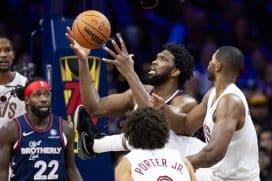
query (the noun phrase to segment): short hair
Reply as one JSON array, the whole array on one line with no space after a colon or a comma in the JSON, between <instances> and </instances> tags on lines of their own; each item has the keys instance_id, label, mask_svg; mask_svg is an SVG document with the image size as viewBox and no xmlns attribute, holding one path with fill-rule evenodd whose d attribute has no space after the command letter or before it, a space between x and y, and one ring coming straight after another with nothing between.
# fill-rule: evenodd
<instances>
[{"instance_id":1,"label":"short hair","mask_svg":"<svg viewBox=\"0 0 272 181\"><path fill-rule=\"evenodd\" d=\"M123 122L123 126L122 130L130 145L131 145L135 148L148 149L154 149L163 148L166 143L168 142L169 134L169 128L164 115L158 110L156 110L150 107L146 107L144 108L138 108L137 110L129 112L126 115L126 121Z\"/></svg>"},{"instance_id":2,"label":"short hair","mask_svg":"<svg viewBox=\"0 0 272 181\"><path fill-rule=\"evenodd\" d=\"M0 39L4 39L8 40L13 51L14 51L14 46L11 40L11 38L8 34L0 33Z\"/></svg>"},{"instance_id":3,"label":"short hair","mask_svg":"<svg viewBox=\"0 0 272 181\"><path fill-rule=\"evenodd\" d=\"M167 44L162 47L166 50L167 50L173 54L174 58L174 63L177 69L179 69L181 74L179 77L179 84L182 85L188 80L190 80L193 75L193 73L195 66L194 58L190 53L185 47L184 45L180 45L172 43L171 44Z\"/></svg>"},{"instance_id":4,"label":"short hair","mask_svg":"<svg viewBox=\"0 0 272 181\"><path fill-rule=\"evenodd\" d=\"M242 52L238 48L231 46L223 46L218 49L215 55L216 60L220 62L221 63L226 66L228 71L233 73L238 74L243 67L244 65L244 57Z\"/></svg>"}]
</instances>

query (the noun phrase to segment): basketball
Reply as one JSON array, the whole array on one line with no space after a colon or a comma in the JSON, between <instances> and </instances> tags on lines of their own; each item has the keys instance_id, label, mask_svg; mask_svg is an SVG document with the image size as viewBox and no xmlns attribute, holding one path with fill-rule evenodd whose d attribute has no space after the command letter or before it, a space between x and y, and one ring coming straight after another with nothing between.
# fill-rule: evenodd
<instances>
[{"instance_id":1,"label":"basketball","mask_svg":"<svg viewBox=\"0 0 272 181\"><path fill-rule=\"evenodd\" d=\"M109 38L110 36L111 30L111 26L109 21L106 16L102 13L98 11L94 10L89 10L81 13L77 16L73 22L72 29L74 39L82 46L86 48L91 49L99 48L105 44Z\"/></svg>"}]
</instances>

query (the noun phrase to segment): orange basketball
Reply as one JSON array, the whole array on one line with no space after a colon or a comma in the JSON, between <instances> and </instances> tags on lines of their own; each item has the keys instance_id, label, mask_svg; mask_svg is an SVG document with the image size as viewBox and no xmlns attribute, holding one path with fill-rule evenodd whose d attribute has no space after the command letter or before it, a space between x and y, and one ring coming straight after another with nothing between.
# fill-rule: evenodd
<instances>
[{"instance_id":1,"label":"orange basketball","mask_svg":"<svg viewBox=\"0 0 272 181\"><path fill-rule=\"evenodd\" d=\"M73 36L76 41L82 46L89 49L93 49L98 48L105 44L108 39L109 39L111 31L111 26L109 21L106 16L102 13L98 11L94 10L89 10L81 13L77 16L73 23L72 28Z\"/></svg>"}]
</instances>

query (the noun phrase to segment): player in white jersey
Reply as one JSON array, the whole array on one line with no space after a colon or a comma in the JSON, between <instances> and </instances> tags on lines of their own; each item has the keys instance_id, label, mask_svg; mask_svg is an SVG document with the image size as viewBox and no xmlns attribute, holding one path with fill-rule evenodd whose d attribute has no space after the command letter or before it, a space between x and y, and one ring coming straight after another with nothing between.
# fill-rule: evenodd
<instances>
[{"instance_id":1,"label":"player in white jersey","mask_svg":"<svg viewBox=\"0 0 272 181\"><path fill-rule=\"evenodd\" d=\"M73 38L71 30L68 27L66 36L70 42L70 46L74 51L78 58L81 96L84 104L90 115L98 117L105 116L114 116L121 115L129 110L133 110L135 103L140 107L148 105L148 99L151 98L149 92L151 90L166 99L171 99L167 102L173 111L187 113L197 104L195 99L185 94L175 94L180 86L182 86L193 75L194 63L193 57L184 46L174 44L166 45L163 51L159 52L156 58L152 63L148 75L149 83L153 86L148 86L144 87L134 70L133 61L127 52L125 45L121 37L117 36L121 44L121 50L117 45L115 41L111 41L115 47L116 53L107 48L104 49L116 59L107 61L113 63L127 80L131 89L123 93L113 94L106 97L100 98L92 83L90 75L88 70L87 57L90 51L80 46ZM77 127L79 134L78 149L79 155L83 160L92 157L96 153L111 151L123 151L127 150L126 145L126 141L122 141L122 135L107 136L100 139L92 139L97 136L89 133L88 128L89 117L84 107L80 106L76 111L74 121L78 123ZM179 135L183 128L179 126L178 121L169 120L171 131L171 137L169 141L169 146L178 148L189 147L186 149L181 149L180 151L186 150L187 155L189 150L202 149L203 143L196 138Z\"/></svg>"},{"instance_id":2,"label":"player in white jersey","mask_svg":"<svg viewBox=\"0 0 272 181\"><path fill-rule=\"evenodd\" d=\"M193 168L187 159L182 157L176 149L165 148L165 144L168 142L169 132L169 128L164 115L159 111L149 107L144 108L140 108L127 114L126 120L123 126L123 132L129 143L133 147L132 151L123 157L115 168L115 181L128 181L132 180L136 181L149 180L161 180L192 181L196 180Z\"/></svg>"},{"instance_id":3,"label":"player in white jersey","mask_svg":"<svg viewBox=\"0 0 272 181\"><path fill-rule=\"evenodd\" d=\"M17 86L24 86L27 80L27 78L17 72L15 72L11 71L11 67L15 56L14 48L12 43L8 37L4 35L0 35L0 127L6 122L11 120L16 117L25 113L26 111L24 102L20 100L16 97L15 88Z\"/></svg>"},{"instance_id":4,"label":"player in white jersey","mask_svg":"<svg viewBox=\"0 0 272 181\"><path fill-rule=\"evenodd\" d=\"M210 180L220 180L259 181L259 175L258 152L257 136L249 112L247 101L243 93L235 84L236 79L244 63L243 53L235 47L229 46L225 46L220 48L213 54L212 59L209 63L208 68L208 79L214 82L214 86L204 97L201 103L192 110L187 116L180 114L180 118L184 120L184 130L185 134L191 134L199 128L203 126L207 145L198 153L187 157L195 169L202 168L211 167L210 171L208 175ZM168 106L162 106L162 108L166 113L170 113ZM158 103L159 98L155 97ZM162 99L161 101L162 105L164 104Z\"/></svg>"}]
</instances>

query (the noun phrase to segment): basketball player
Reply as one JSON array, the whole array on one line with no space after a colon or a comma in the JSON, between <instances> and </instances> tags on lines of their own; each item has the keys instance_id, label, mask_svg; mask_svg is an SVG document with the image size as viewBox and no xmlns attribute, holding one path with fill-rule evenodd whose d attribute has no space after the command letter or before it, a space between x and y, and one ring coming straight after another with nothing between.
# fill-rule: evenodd
<instances>
[{"instance_id":1,"label":"basketball player","mask_svg":"<svg viewBox=\"0 0 272 181\"><path fill-rule=\"evenodd\" d=\"M195 169L206 167L211 167L210 180L223 180L258 181L259 179L258 149L256 132L250 115L247 101L243 93L235 84L238 75L244 63L244 58L242 52L235 47L229 46L225 46L218 49L213 55L208 67L208 79L214 82L214 87L207 92L201 103L192 110L187 116L180 114L180 120L186 120L184 121L180 121L181 127L184 127L184 134L193 134L199 127L203 127L207 144L199 153L191 155L187 157ZM172 112L167 105L162 107L166 114L171 114ZM165 105L162 99L161 101L161 105ZM177 116L177 114L172 114L172 116Z\"/></svg>"},{"instance_id":2,"label":"basketball player","mask_svg":"<svg viewBox=\"0 0 272 181\"><path fill-rule=\"evenodd\" d=\"M51 113L51 88L47 82L39 80L35 80L26 84L25 88L18 92L18 96L22 99L24 98L27 109L27 113L3 125L0 131L0 180L2 181L8 180L9 170L9 165L11 165L12 171L10 180L82 180L82 179L74 161L74 145L74 131L72 123L62 120L62 118L53 116Z\"/></svg>"},{"instance_id":3,"label":"basketball player","mask_svg":"<svg viewBox=\"0 0 272 181\"><path fill-rule=\"evenodd\" d=\"M149 107L140 108L127 114L122 130L129 143L134 148L129 153L122 158L115 169L115 181L125 181L160 180L172 180L195 181L196 179L192 166L188 160L180 155L180 153L176 150L164 147L168 141L169 135L169 128L164 115L159 111Z\"/></svg>"},{"instance_id":4,"label":"basketball player","mask_svg":"<svg viewBox=\"0 0 272 181\"><path fill-rule=\"evenodd\" d=\"M25 113L26 111L24 102L18 99L14 94L14 87L19 85L24 86L27 80L27 78L20 74L21 73L11 71L11 69L15 55L14 48L12 43L10 39L5 35L0 35L0 127L6 122L11 120L16 117Z\"/></svg>"},{"instance_id":5,"label":"basketball player","mask_svg":"<svg viewBox=\"0 0 272 181\"><path fill-rule=\"evenodd\" d=\"M117 67L120 71L128 81L131 89L121 93L110 95L106 97L100 98L92 83L89 71L89 67L87 60L90 50L83 48L74 40L70 29L68 26L66 36L70 42L70 46L74 51L78 58L79 70L79 76L81 96L83 103L90 115L99 117L104 116L116 116L121 115L130 110L135 109L137 105L140 107L148 105L148 98L150 98L150 92L156 93L164 98L173 111L188 113L197 103L194 99L179 89L192 75L194 67L194 62L193 58L185 47L174 44L166 45L162 51L157 54L157 58L153 62L149 74L149 81L152 86L146 86L144 87L134 70L131 58L127 52L122 38L119 35L118 38L121 43L123 51L116 54L115 59L122 58L129 61ZM88 123L90 118L83 106L79 106L76 112L74 121L77 123L77 129L79 133L78 148L79 156L83 159L87 159L92 157L96 153L111 151L124 151L128 149L126 145L126 140L122 138L124 134L108 136L98 139L93 140L97 135L94 131L93 126ZM186 156L190 154L198 152L202 148L204 143L198 139L193 137L179 135L183 128L175 126L175 120L170 120L170 125L171 129L169 143L166 145L171 148L179 149L181 155ZM117 45L115 41L112 41L113 45ZM123 65L128 67L119 67ZM125 72L120 70L128 70Z\"/></svg>"}]
</instances>

